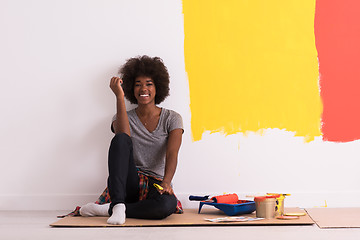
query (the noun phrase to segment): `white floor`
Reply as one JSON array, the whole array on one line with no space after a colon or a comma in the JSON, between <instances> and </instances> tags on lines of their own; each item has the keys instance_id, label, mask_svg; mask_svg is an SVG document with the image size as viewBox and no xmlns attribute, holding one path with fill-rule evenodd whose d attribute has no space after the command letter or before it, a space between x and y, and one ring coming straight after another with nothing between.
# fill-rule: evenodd
<instances>
[{"instance_id":1,"label":"white floor","mask_svg":"<svg viewBox=\"0 0 360 240\"><path fill-rule=\"evenodd\" d=\"M209 240L214 239L219 240L223 240L227 238L236 239L249 239L253 240L258 239L292 240L303 239L310 240L314 239L339 240L360 240L360 228L346 229L320 229L316 225L308 226L242 226L220 227L160 227L128 228L53 228L48 226L57 220L56 216L67 213L66 211L22 211L16 212L4 211L0 211L0 240L11 240L34 239L39 240L44 239L48 240L67 239L85 240L92 239L105 240L109 239L126 240L136 239L143 240L149 239L160 240L180 239Z\"/></svg>"}]
</instances>

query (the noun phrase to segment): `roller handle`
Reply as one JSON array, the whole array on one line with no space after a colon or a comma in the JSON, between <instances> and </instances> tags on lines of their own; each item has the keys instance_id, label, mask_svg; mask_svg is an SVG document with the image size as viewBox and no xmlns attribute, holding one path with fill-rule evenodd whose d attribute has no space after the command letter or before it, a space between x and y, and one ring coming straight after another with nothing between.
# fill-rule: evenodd
<instances>
[{"instance_id":1,"label":"roller handle","mask_svg":"<svg viewBox=\"0 0 360 240\"><path fill-rule=\"evenodd\" d=\"M189 198L190 201L204 201L209 199L210 195L202 196L198 196L190 195Z\"/></svg>"}]
</instances>

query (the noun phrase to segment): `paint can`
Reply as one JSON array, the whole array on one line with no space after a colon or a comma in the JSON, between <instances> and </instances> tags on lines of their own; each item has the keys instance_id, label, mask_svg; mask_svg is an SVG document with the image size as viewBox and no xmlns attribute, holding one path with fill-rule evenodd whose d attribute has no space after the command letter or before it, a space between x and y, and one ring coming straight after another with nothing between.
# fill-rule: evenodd
<instances>
[{"instance_id":1,"label":"paint can","mask_svg":"<svg viewBox=\"0 0 360 240\"><path fill-rule=\"evenodd\" d=\"M285 196L290 196L290 194L280 193L267 193L267 196L276 196L277 204L277 211L276 215L279 216L285 215L284 214L284 204Z\"/></svg>"},{"instance_id":2,"label":"paint can","mask_svg":"<svg viewBox=\"0 0 360 240\"><path fill-rule=\"evenodd\" d=\"M256 209L256 217L261 218L269 219L274 218L277 214L278 206L278 202L276 198L280 196L278 195L272 195L270 196L262 196L256 197L254 198Z\"/></svg>"},{"instance_id":3,"label":"paint can","mask_svg":"<svg viewBox=\"0 0 360 240\"><path fill-rule=\"evenodd\" d=\"M285 196L281 194L280 195L280 196L276 198L277 202L277 211L276 215L279 216L285 215L284 214L284 202Z\"/></svg>"}]
</instances>

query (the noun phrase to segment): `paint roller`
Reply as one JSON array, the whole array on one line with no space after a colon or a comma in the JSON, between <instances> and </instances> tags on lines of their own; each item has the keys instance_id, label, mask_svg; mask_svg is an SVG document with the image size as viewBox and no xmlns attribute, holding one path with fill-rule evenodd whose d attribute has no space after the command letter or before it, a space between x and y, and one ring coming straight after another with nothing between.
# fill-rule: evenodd
<instances>
[{"instance_id":1,"label":"paint roller","mask_svg":"<svg viewBox=\"0 0 360 240\"><path fill-rule=\"evenodd\" d=\"M210 197L210 195L202 196L196 196L190 195L189 198L190 201L207 201L216 203L233 204L237 204L239 199L237 194L233 193L235 194L227 194Z\"/></svg>"}]
</instances>

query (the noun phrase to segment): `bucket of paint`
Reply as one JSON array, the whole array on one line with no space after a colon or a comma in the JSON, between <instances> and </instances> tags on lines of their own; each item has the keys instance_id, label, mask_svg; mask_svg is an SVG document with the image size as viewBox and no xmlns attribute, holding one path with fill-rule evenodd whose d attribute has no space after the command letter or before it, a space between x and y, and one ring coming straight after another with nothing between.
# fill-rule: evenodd
<instances>
[{"instance_id":1,"label":"bucket of paint","mask_svg":"<svg viewBox=\"0 0 360 240\"><path fill-rule=\"evenodd\" d=\"M284 214L284 202L285 196L281 194L280 195L280 196L276 198L277 202L277 211L276 215L279 216L285 215Z\"/></svg>"},{"instance_id":2,"label":"bucket of paint","mask_svg":"<svg viewBox=\"0 0 360 240\"><path fill-rule=\"evenodd\" d=\"M278 195L271 195L267 196L262 196L256 197L254 198L256 209L256 217L261 218L269 219L273 218L277 215L278 205L277 197L281 197Z\"/></svg>"},{"instance_id":3,"label":"bucket of paint","mask_svg":"<svg viewBox=\"0 0 360 240\"><path fill-rule=\"evenodd\" d=\"M284 202L285 196L290 196L290 194L278 193L267 193L268 197L269 195L272 196L276 196L277 204L277 211L276 215L279 216L285 215L284 214Z\"/></svg>"}]
</instances>

